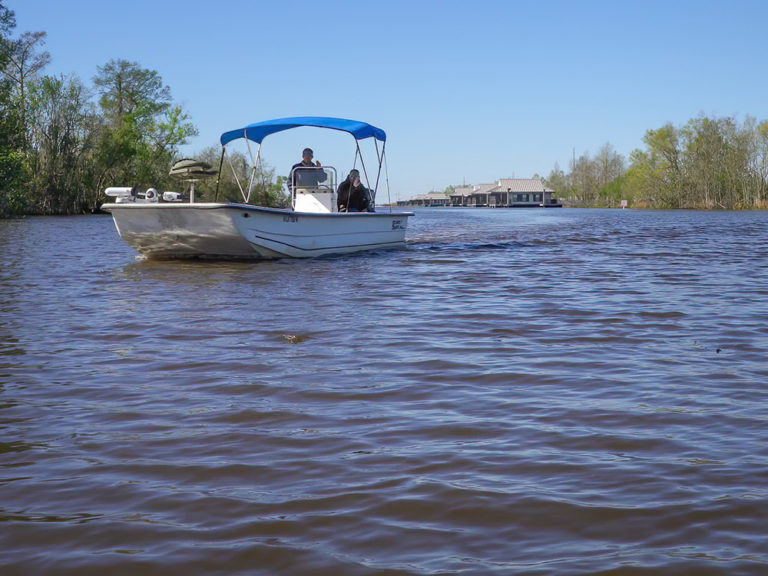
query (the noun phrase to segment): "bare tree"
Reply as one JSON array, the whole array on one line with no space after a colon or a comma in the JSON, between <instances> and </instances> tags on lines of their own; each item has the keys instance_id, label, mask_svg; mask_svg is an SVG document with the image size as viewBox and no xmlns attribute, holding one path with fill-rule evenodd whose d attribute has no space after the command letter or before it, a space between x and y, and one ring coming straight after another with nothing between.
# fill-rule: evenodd
<instances>
[{"instance_id":1,"label":"bare tree","mask_svg":"<svg viewBox=\"0 0 768 576\"><path fill-rule=\"evenodd\" d=\"M12 42L11 48L5 73L14 83L19 96L22 126L26 129L27 106L26 91L29 80L38 72L51 62L50 54L46 51L41 51L40 48L45 44L46 32L24 32L18 39Z\"/></svg>"},{"instance_id":2,"label":"bare tree","mask_svg":"<svg viewBox=\"0 0 768 576\"><path fill-rule=\"evenodd\" d=\"M625 170L625 164L624 157L617 153L614 148L610 143L606 142L599 150L594 160L597 170L597 182L598 188L602 188L615 180L621 176Z\"/></svg>"}]
</instances>

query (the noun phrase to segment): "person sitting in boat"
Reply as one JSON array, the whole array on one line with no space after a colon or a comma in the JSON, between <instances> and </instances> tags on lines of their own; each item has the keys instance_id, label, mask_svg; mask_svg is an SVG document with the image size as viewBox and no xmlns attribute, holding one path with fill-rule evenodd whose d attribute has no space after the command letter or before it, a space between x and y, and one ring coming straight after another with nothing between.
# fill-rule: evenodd
<instances>
[{"instance_id":1,"label":"person sitting in boat","mask_svg":"<svg viewBox=\"0 0 768 576\"><path fill-rule=\"evenodd\" d=\"M302 155L302 161L292 166L291 173L291 177L289 180L289 189L292 185L298 188L317 188L320 182L324 182L327 178L326 172L322 169L320 161L313 162L313 151L309 148L304 148Z\"/></svg>"},{"instance_id":2,"label":"person sitting in boat","mask_svg":"<svg viewBox=\"0 0 768 576\"><path fill-rule=\"evenodd\" d=\"M360 175L358 170L352 169L347 177L339 186L337 192L337 207L339 212L374 212L368 189L361 184Z\"/></svg>"}]
</instances>

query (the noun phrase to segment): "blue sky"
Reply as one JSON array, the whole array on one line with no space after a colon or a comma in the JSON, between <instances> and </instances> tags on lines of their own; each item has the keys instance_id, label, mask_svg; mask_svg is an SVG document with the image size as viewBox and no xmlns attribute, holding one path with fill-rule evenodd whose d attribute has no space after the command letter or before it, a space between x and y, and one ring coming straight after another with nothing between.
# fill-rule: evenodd
<instances>
[{"instance_id":1,"label":"blue sky","mask_svg":"<svg viewBox=\"0 0 768 576\"><path fill-rule=\"evenodd\" d=\"M393 197L405 198L452 184L489 182L501 177L547 175L556 162L566 169L573 153L595 152L608 141L624 156L641 146L644 132L670 122L680 126L698 114L768 119L768 2L758 1L559 2L469 1L306 2L134 0L128 3L105 0L6 0L17 16L17 31L47 31L47 47L53 59L46 73L75 73L89 84L98 67L113 58L123 58L158 71L201 132L183 151L187 154L218 143L219 133L269 118L300 115L329 115L365 120L386 130L390 184ZM279 173L286 173L305 145L313 146L318 159L346 171L353 158L352 137L306 129L266 139L263 154Z\"/></svg>"}]
</instances>

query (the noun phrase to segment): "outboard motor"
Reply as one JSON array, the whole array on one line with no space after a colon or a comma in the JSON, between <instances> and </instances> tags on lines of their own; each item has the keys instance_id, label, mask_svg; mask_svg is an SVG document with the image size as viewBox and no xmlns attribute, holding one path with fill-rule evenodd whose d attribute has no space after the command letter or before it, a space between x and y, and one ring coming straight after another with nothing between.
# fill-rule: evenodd
<instances>
[{"instance_id":1,"label":"outboard motor","mask_svg":"<svg viewBox=\"0 0 768 576\"><path fill-rule=\"evenodd\" d=\"M131 202L135 200L135 193L132 187L110 187L105 190L106 196L110 197L115 198L115 203L124 203Z\"/></svg>"}]
</instances>

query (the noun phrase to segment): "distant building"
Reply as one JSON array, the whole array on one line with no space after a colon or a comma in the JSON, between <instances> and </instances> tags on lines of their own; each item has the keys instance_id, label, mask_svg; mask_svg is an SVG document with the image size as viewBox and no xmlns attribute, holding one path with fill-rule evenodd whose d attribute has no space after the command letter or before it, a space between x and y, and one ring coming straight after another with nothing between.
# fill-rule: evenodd
<instances>
[{"instance_id":1,"label":"distant building","mask_svg":"<svg viewBox=\"0 0 768 576\"><path fill-rule=\"evenodd\" d=\"M494 207L560 207L561 205L553 195L554 191L544 186L540 179L536 178L528 179L501 179L491 184L483 184L467 187L456 188L450 196L450 202L452 206Z\"/></svg>"},{"instance_id":2,"label":"distant building","mask_svg":"<svg viewBox=\"0 0 768 576\"><path fill-rule=\"evenodd\" d=\"M463 186L459 187L455 187L453 193L450 194L451 205L456 206L469 206L472 194L476 187L474 186Z\"/></svg>"},{"instance_id":3,"label":"distant building","mask_svg":"<svg viewBox=\"0 0 768 576\"><path fill-rule=\"evenodd\" d=\"M410 206L430 207L441 206L450 206L451 202L449 197L445 193L433 191L423 195L417 196L412 199L405 202L404 204Z\"/></svg>"},{"instance_id":4,"label":"distant building","mask_svg":"<svg viewBox=\"0 0 768 576\"><path fill-rule=\"evenodd\" d=\"M433 207L438 206L479 207L559 207L563 205L553 196L554 190L547 188L539 178L526 179L518 178L500 179L493 183L456 187L449 196L441 192L431 192L403 201L397 202L399 206Z\"/></svg>"}]
</instances>

